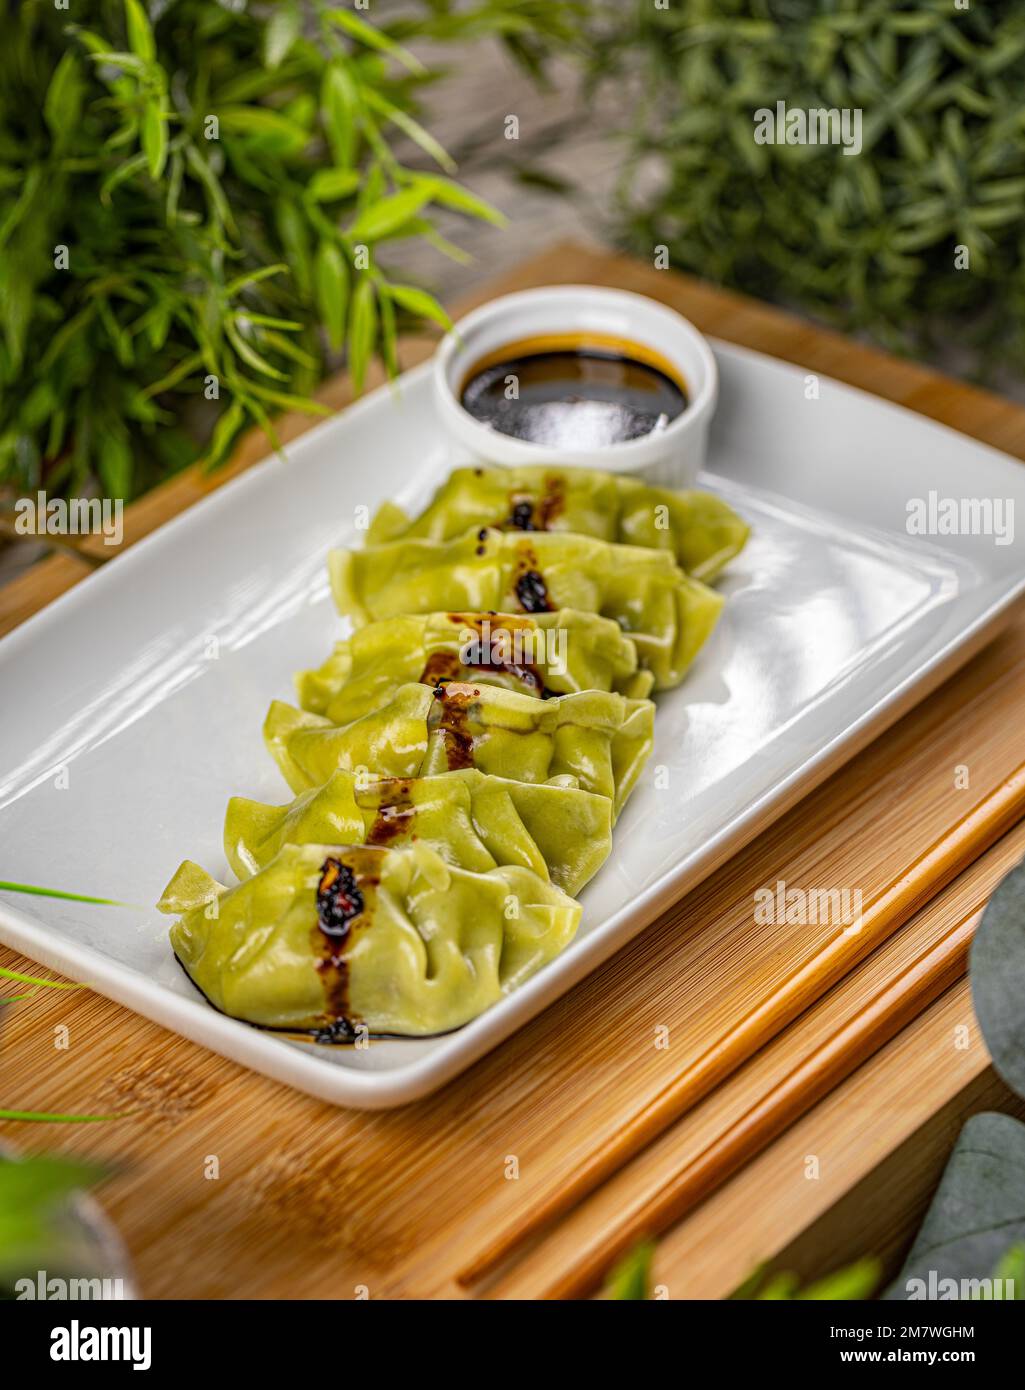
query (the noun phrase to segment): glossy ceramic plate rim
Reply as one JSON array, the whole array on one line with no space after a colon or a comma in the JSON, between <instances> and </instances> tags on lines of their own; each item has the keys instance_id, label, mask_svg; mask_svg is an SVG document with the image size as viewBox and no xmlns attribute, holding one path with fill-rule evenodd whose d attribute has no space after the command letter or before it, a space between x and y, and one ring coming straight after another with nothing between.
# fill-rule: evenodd
<instances>
[{"instance_id":1,"label":"glossy ceramic plate rim","mask_svg":"<svg viewBox=\"0 0 1025 1390\"><path fill-rule=\"evenodd\" d=\"M0 940L40 963L65 974L166 1027L244 1066L326 1101L368 1109L390 1108L427 1095L473 1063L599 966L671 904L693 888L946 679L995 636L1025 592L1024 574L896 685L706 841L639 894L634 902L607 917L514 993L449 1038L445 1046L385 1072L338 1068L304 1049L218 1012L203 999L185 997L100 952L51 935L45 926L0 902ZM203 509L236 506L239 493L277 461L270 455L131 546L118 561L85 578L0 640L0 664L15 660L21 646L38 639L55 620L98 596L105 585L130 583L132 566L154 558ZM375 410L392 387L385 385L285 445L292 455L314 448L359 414ZM1012 465L1018 461L978 440L845 383L830 379L829 384L966 443ZM795 364L712 338L716 349L799 371ZM433 370L430 360L404 374L400 381L412 387Z\"/></svg>"}]
</instances>

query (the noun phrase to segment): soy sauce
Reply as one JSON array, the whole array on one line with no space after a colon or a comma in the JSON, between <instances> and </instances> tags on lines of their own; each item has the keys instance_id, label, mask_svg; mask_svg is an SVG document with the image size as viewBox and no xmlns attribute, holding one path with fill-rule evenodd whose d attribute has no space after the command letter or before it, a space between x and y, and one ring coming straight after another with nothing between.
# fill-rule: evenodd
<instances>
[{"instance_id":1,"label":"soy sauce","mask_svg":"<svg viewBox=\"0 0 1025 1390\"><path fill-rule=\"evenodd\" d=\"M515 343L477 364L466 380L460 394L461 403L472 416L500 433L548 447L589 448L629 441L663 428L687 409L687 393L667 362L651 350L621 340L554 335Z\"/></svg>"}]
</instances>

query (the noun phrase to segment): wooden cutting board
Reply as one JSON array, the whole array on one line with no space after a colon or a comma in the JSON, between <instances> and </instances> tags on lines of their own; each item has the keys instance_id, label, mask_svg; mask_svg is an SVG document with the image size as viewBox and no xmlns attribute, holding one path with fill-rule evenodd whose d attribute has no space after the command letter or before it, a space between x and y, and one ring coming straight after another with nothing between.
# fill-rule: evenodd
<instances>
[{"instance_id":1,"label":"wooden cutting board","mask_svg":"<svg viewBox=\"0 0 1025 1390\"><path fill-rule=\"evenodd\" d=\"M105 1159L115 1171L100 1193L128 1240L145 1295L186 1297L419 1296L539 1296L614 1224L623 1204L669 1177L960 917L983 901L1000 874L1025 853L1025 830L1011 832L761 1052L577 1207L543 1229L502 1268L477 1285L459 1280L498 1230L529 1217L723 1029L763 994L809 946L808 931L753 926L752 893L766 883L859 883L868 901L1025 757L1025 622L1020 618L984 653L566 997L440 1094L399 1111L370 1115L339 1111L256 1076L96 996L40 991L5 1015L3 1104L11 1108L132 1112L118 1123L69 1129L4 1126L22 1147L52 1146ZM664 1238L655 1271L672 1296L722 1297L757 1264L784 1252L808 1272L873 1245L894 1259L962 1115L984 1104L1011 1104L993 1077L962 981ZM559 245L474 299L538 284L583 280L637 290L676 306L705 331L864 387L1025 458L1025 410L736 295L599 250ZM127 509L128 545L267 452L258 435L245 440L230 469L211 478L190 470ZM90 572L85 562L62 554L0 590L0 631L8 630ZM350 397L341 377L327 385L322 398L337 407ZM404 345L403 365L423 359L432 343L418 339ZM293 438L309 421L288 417L281 433ZM70 1028L70 1048L54 1047L56 1027ZM959 764L970 770L969 791L954 786Z\"/></svg>"}]
</instances>

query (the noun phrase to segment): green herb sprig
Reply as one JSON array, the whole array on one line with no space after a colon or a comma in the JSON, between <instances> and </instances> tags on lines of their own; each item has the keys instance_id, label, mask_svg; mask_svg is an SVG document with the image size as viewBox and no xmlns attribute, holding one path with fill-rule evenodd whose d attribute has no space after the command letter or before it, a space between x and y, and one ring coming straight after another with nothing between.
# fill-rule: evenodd
<instances>
[{"instance_id":1,"label":"green herb sprig","mask_svg":"<svg viewBox=\"0 0 1025 1390\"><path fill-rule=\"evenodd\" d=\"M1025 52L1025 11L1013 0L956 7L947 0L706 0L662 7L602 0L591 7L587 28L590 80L602 100L633 83L614 231L623 244L650 260L656 246L668 246L671 266L804 310L900 351L930 356L955 342L969 371L984 377L999 369L1025 370ZM853 157L833 145L757 144L753 138L755 110L785 106L863 111L862 150Z\"/></svg>"},{"instance_id":2,"label":"green herb sprig","mask_svg":"<svg viewBox=\"0 0 1025 1390\"><path fill-rule=\"evenodd\" d=\"M358 389L375 352L395 371L397 332L409 320L449 324L444 310L424 289L393 281L383 264L390 246L414 236L452 252L430 219L439 207L500 224L501 215L452 179L452 161L416 117L418 92L435 77L401 42L419 34L441 43L490 34L504 40L522 60L537 68L546 45L569 39L569 18L546 0L478 0L456 11L437 0L424 0L422 16L381 24L319 0L273 0L242 7L201 0L79 0L67 11L44 0L27 0L7 15L0 53L0 488L79 492L96 481L107 496L128 498L203 453L212 466L225 458L242 428L257 421L276 444L271 417L281 410L323 411L309 396L325 369L327 351L344 353ZM433 171L405 167L394 151L399 140L416 144Z\"/></svg>"}]
</instances>

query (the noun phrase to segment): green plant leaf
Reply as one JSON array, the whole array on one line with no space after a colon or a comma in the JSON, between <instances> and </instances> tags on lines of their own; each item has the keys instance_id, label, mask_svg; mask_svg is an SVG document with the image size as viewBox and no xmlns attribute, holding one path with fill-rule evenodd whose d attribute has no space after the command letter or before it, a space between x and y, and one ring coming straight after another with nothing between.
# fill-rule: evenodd
<instances>
[{"instance_id":1,"label":"green plant leaf","mask_svg":"<svg viewBox=\"0 0 1025 1390\"><path fill-rule=\"evenodd\" d=\"M523 61L536 66L541 35L567 44L573 27L540 0L472 0L465 6L426 4L393 21L370 20L353 6L316 6L289 0L258 6L190 0L106 0L72 7L66 19L43 23L39 4L12 6L0 48L0 485L59 493L88 489L122 497L141 492L189 460L222 458L249 420L271 429L274 409L318 409L309 399L326 364L322 340L353 354L357 376L374 351L395 371L397 315L443 321L437 302L408 285L391 298L376 259L355 325L349 287L354 259L339 219L376 244L414 236L441 254L464 260L423 215L428 204L498 223L494 208L450 179L405 169L396 152L410 138L445 170L453 161L419 118L417 100L424 83L443 75L441 46L493 35L521 44ZM963 205L1002 218L1024 173L996 159ZM196 399L204 375L216 376L237 409L212 420ZM53 247L69 244L69 271L55 274ZM431 43L429 68L409 51L422 37ZM260 275L285 262L290 273Z\"/></svg>"},{"instance_id":2,"label":"green plant leaf","mask_svg":"<svg viewBox=\"0 0 1025 1390\"><path fill-rule=\"evenodd\" d=\"M168 129L167 122L162 113L160 102L154 99L147 102L143 114L141 126L141 139L151 179L157 180L162 175L166 161L168 148Z\"/></svg>"},{"instance_id":3,"label":"green plant leaf","mask_svg":"<svg viewBox=\"0 0 1025 1390\"><path fill-rule=\"evenodd\" d=\"M360 98L347 66L342 60L335 60L326 67L321 92L321 106L322 118L336 165L344 169L354 165L359 129L359 117Z\"/></svg>"},{"instance_id":4,"label":"green plant leaf","mask_svg":"<svg viewBox=\"0 0 1025 1390\"><path fill-rule=\"evenodd\" d=\"M385 197L361 212L347 230L347 236L354 242L366 241L373 242L394 233L409 222L431 198L431 190L422 186L416 186Z\"/></svg>"},{"instance_id":5,"label":"green plant leaf","mask_svg":"<svg viewBox=\"0 0 1025 1390\"><path fill-rule=\"evenodd\" d=\"M106 1169L95 1163L51 1155L43 1155L23 1158L0 1157L0 1205L5 1211L21 1209L27 1206L40 1207L67 1196L73 1192L93 1186L106 1175Z\"/></svg>"},{"instance_id":6,"label":"green plant leaf","mask_svg":"<svg viewBox=\"0 0 1025 1390\"><path fill-rule=\"evenodd\" d=\"M928 1298L930 1283L951 1279L966 1297L973 1297L983 1281L992 1279L1010 1246L1025 1243L1025 1125L1010 1116L996 1113L982 1113L969 1118L960 1133L932 1203L901 1273L883 1296L890 1300L909 1299L914 1292Z\"/></svg>"},{"instance_id":7,"label":"green plant leaf","mask_svg":"<svg viewBox=\"0 0 1025 1390\"><path fill-rule=\"evenodd\" d=\"M147 14L139 0L124 0L126 20L129 42L132 52L145 62L153 62L157 53L153 34Z\"/></svg>"},{"instance_id":8,"label":"green plant leaf","mask_svg":"<svg viewBox=\"0 0 1025 1390\"><path fill-rule=\"evenodd\" d=\"M275 7L264 29L263 56L265 66L272 70L278 68L288 54L301 31L302 17L298 4L290 0L285 0Z\"/></svg>"},{"instance_id":9,"label":"green plant leaf","mask_svg":"<svg viewBox=\"0 0 1025 1390\"><path fill-rule=\"evenodd\" d=\"M458 183L440 176L434 176L424 181L431 187L431 201L501 227L507 225L508 220L502 212ZM567 191L565 184L561 191Z\"/></svg>"},{"instance_id":10,"label":"green plant leaf","mask_svg":"<svg viewBox=\"0 0 1025 1390\"><path fill-rule=\"evenodd\" d=\"M359 282L354 293L348 345L348 364L356 392L361 392L376 338L377 323L376 297L373 283L364 276Z\"/></svg>"},{"instance_id":11,"label":"green plant leaf","mask_svg":"<svg viewBox=\"0 0 1025 1390\"><path fill-rule=\"evenodd\" d=\"M237 319L229 319L224 322L224 332L235 351L244 362L255 370L272 379L282 381L288 381L287 374L275 367L260 354L247 338L248 326L244 314Z\"/></svg>"},{"instance_id":12,"label":"green plant leaf","mask_svg":"<svg viewBox=\"0 0 1025 1390\"><path fill-rule=\"evenodd\" d=\"M332 351L340 351L345 337L345 328L348 300L348 270L339 248L333 241L322 240L316 252L314 267L314 279L318 304Z\"/></svg>"},{"instance_id":13,"label":"green plant leaf","mask_svg":"<svg viewBox=\"0 0 1025 1390\"><path fill-rule=\"evenodd\" d=\"M0 967L0 977L19 981L25 983L49 987L61 990L74 990L85 988L85 986L72 982L57 981L49 980L15 971L5 967Z\"/></svg>"},{"instance_id":14,"label":"green plant leaf","mask_svg":"<svg viewBox=\"0 0 1025 1390\"><path fill-rule=\"evenodd\" d=\"M419 74L427 71L420 60L381 31L347 10L341 9L333 9L325 12L325 19L344 30L362 43L395 58L412 72Z\"/></svg>"},{"instance_id":15,"label":"green plant leaf","mask_svg":"<svg viewBox=\"0 0 1025 1390\"><path fill-rule=\"evenodd\" d=\"M651 1268L656 1248L652 1242L643 1242L625 1256L610 1275L607 1291L610 1299L617 1300L648 1300L651 1296Z\"/></svg>"},{"instance_id":16,"label":"green plant leaf","mask_svg":"<svg viewBox=\"0 0 1025 1390\"><path fill-rule=\"evenodd\" d=\"M124 906L130 905L120 901L41 886L0 880L0 891L16 892L36 896L41 896L101 905Z\"/></svg>"},{"instance_id":17,"label":"green plant leaf","mask_svg":"<svg viewBox=\"0 0 1025 1390\"><path fill-rule=\"evenodd\" d=\"M994 1283L998 1280L1005 1284L1013 1283L1018 1301L1025 1301L1025 1243L1012 1244L997 1263L993 1270Z\"/></svg>"},{"instance_id":18,"label":"green plant leaf","mask_svg":"<svg viewBox=\"0 0 1025 1390\"><path fill-rule=\"evenodd\" d=\"M449 172L455 172L456 164L436 139L414 118L372 88L367 88L364 93L364 98L368 106L386 119L392 122L443 168Z\"/></svg>"},{"instance_id":19,"label":"green plant leaf","mask_svg":"<svg viewBox=\"0 0 1025 1390\"><path fill-rule=\"evenodd\" d=\"M974 1009L995 1069L1006 1083L1021 1096L1025 1097L1025 864L1023 860L1004 878L990 897L972 944L970 955L970 977Z\"/></svg>"},{"instance_id":20,"label":"green plant leaf","mask_svg":"<svg viewBox=\"0 0 1025 1390\"><path fill-rule=\"evenodd\" d=\"M111 497L124 499L131 495L134 466L134 458L126 438L118 432L109 431L100 446L99 461L99 472L106 494Z\"/></svg>"},{"instance_id":21,"label":"green plant leaf","mask_svg":"<svg viewBox=\"0 0 1025 1390\"><path fill-rule=\"evenodd\" d=\"M245 143L287 158L299 154L308 143L309 135L304 127L278 112L264 107L248 105L232 105L218 107L217 114L222 134L232 135Z\"/></svg>"},{"instance_id":22,"label":"green plant leaf","mask_svg":"<svg viewBox=\"0 0 1025 1390\"><path fill-rule=\"evenodd\" d=\"M206 460L208 467L213 467L227 456L245 421L246 413L243 404L235 399L221 414L214 429L208 449Z\"/></svg>"},{"instance_id":23,"label":"green plant leaf","mask_svg":"<svg viewBox=\"0 0 1025 1390\"><path fill-rule=\"evenodd\" d=\"M354 169L323 169L316 172L307 186L307 196L316 202L329 202L338 201L348 197L358 190L362 181L360 173Z\"/></svg>"},{"instance_id":24,"label":"green plant leaf","mask_svg":"<svg viewBox=\"0 0 1025 1390\"><path fill-rule=\"evenodd\" d=\"M452 329L452 321L447 313L434 297L427 292L412 286L396 284L389 284L386 289L387 294L398 304L416 317L435 321L447 331Z\"/></svg>"},{"instance_id":25,"label":"green plant leaf","mask_svg":"<svg viewBox=\"0 0 1025 1390\"><path fill-rule=\"evenodd\" d=\"M65 1249L57 1219L62 1207L73 1194L93 1186L107 1174L99 1166L55 1156L38 1156L18 1159L0 1158L0 1280L9 1285L27 1271L60 1266Z\"/></svg>"},{"instance_id":26,"label":"green plant leaf","mask_svg":"<svg viewBox=\"0 0 1025 1390\"><path fill-rule=\"evenodd\" d=\"M76 53L70 48L58 62L46 92L43 108L44 118L54 138L55 146L60 149L72 140L81 112L84 92L80 64Z\"/></svg>"},{"instance_id":27,"label":"green plant leaf","mask_svg":"<svg viewBox=\"0 0 1025 1390\"><path fill-rule=\"evenodd\" d=\"M0 1108L0 1120L9 1121L39 1123L104 1123L126 1117L116 1114L108 1115L74 1114L55 1112L42 1112L6 1109Z\"/></svg>"},{"instance_id":28,"label":"green plant leaf","mask_svg":"<svg viewBox=\"0 0 1025 1390\"><path fill-rule=\"evenodd\" d=\"M796 1299L808 1301L858 1301L871 1298L879 1287L882 1276L882 1262L876 1257L866 1257L854 1263L807 1285L796 1294Z\"/></svg>"}]
</instances>

